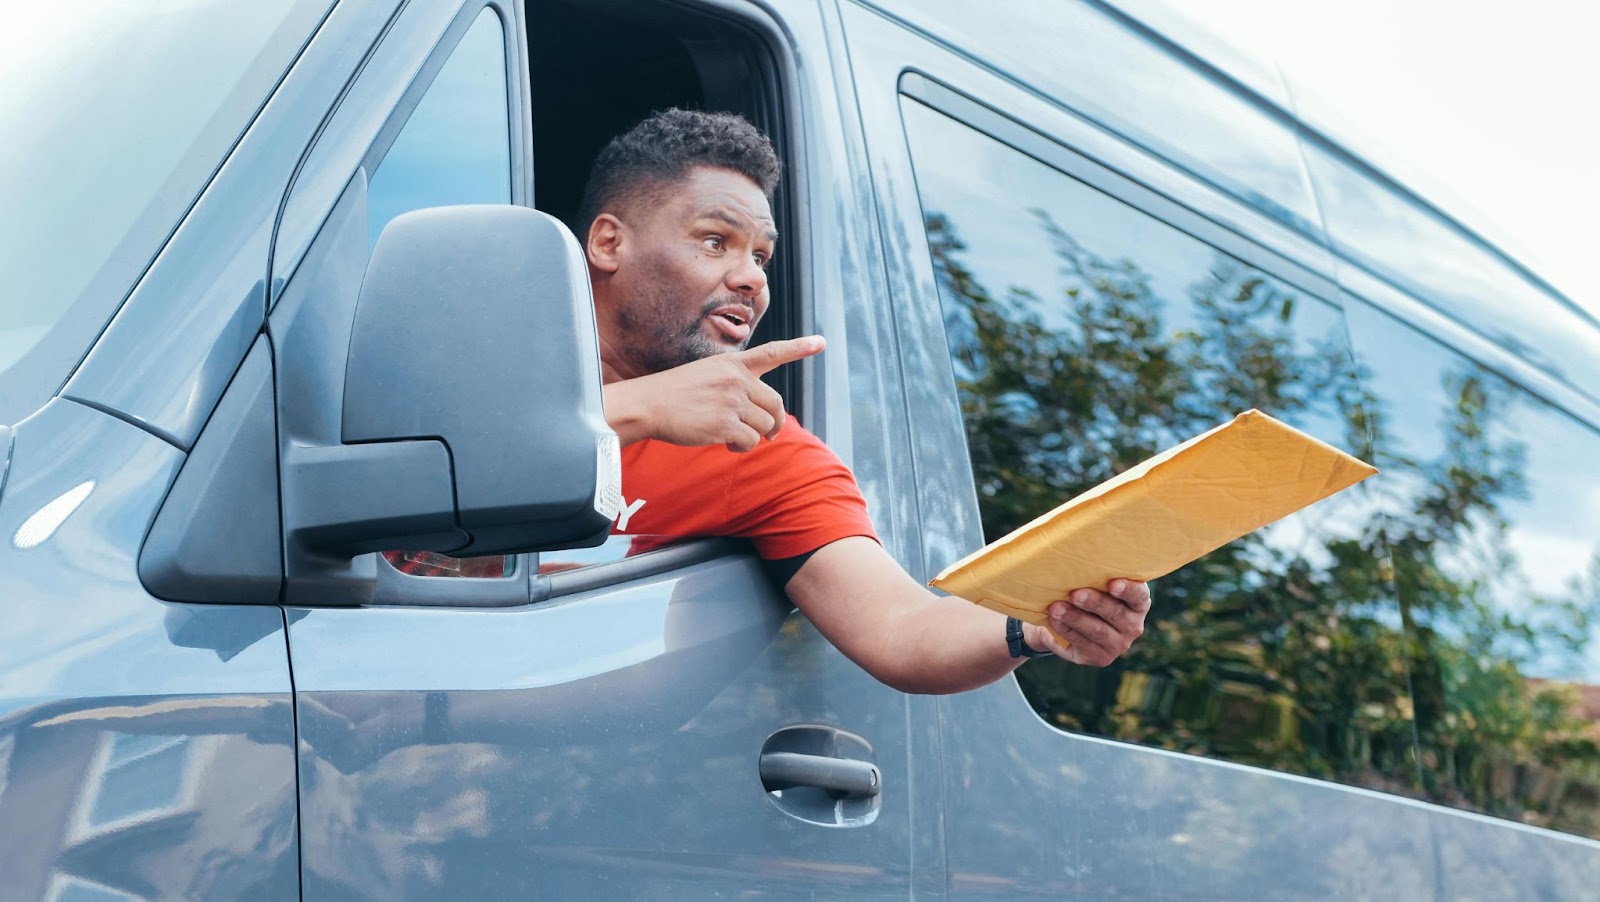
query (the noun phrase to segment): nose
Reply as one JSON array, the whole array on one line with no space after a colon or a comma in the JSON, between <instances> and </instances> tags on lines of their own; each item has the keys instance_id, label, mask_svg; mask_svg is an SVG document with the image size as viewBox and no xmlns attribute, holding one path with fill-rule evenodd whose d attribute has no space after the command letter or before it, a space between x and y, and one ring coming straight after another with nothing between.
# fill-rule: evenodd
<instances>
[{"instance_id":1,"label":"nose","mask_svg":"<svg viewBox=\"0 0 1600 902\"><path fill-rule=\"evenodd\" d=\"M729 271L726 278L726 287L754 301L758 298L764 298L768 284L766 272L751 259L747 258L744 262Z\"/></svg>"}]
</instances>

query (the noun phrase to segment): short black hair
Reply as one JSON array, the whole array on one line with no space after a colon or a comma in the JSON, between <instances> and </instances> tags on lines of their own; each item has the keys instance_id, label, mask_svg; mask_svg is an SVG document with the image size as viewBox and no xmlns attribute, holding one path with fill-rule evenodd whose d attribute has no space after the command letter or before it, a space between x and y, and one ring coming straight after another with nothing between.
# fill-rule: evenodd
<instances>
[{"instance_id":1,"label":"short black hair","mask_svg":"<svg viewBox=\"0 0 1600 902\"><path fill-rule=\"evenodd\" d=\"M781 164L769 138L743 117L733 113L693 111L675 108L657 112L609 142L597 156L580 202L575 230L582 240L595 218L609 208L634 203L660 187L683 178L695 167L708 166L730 170L751 179L770 201L780 179Z\"/></svg>"}]
</instances>

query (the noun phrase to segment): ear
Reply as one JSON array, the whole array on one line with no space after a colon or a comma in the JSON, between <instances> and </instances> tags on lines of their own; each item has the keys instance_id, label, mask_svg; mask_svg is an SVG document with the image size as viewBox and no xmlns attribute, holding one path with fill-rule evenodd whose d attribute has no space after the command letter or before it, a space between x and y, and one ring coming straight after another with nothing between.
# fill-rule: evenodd
<instances>
[{"instance_id":1,"label":"ear","mask_svg":"<svg viewBox=\"0 0 1600 902\"><path fill-rule=\"evenodd\" d=\"M608 212L597 216L590 226L585 248L587 259L591 267L600 272L613 273L618 269L625 228L618 218Z\"/></svg>"}]
</instances>

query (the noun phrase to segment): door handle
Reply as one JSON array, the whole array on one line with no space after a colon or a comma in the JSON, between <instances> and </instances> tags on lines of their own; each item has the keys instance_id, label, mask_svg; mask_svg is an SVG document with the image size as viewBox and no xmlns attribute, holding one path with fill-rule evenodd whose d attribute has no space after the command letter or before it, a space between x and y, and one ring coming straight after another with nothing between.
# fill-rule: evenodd
<instances>
[{"instance_id":1,"label":"door handle","mask_svg":"<svg viewBox=\"0 0 1600 902\"><path fill-rule=\"evenodd\" d=\"M792 752L764 752L759 759L759 772L764 786L769 792L804 786L824 789L839 799L861 799L876 796L880 790L881 780L878 768L870 762L824 755L817 755Z\"/></svg>"}]
</instances>

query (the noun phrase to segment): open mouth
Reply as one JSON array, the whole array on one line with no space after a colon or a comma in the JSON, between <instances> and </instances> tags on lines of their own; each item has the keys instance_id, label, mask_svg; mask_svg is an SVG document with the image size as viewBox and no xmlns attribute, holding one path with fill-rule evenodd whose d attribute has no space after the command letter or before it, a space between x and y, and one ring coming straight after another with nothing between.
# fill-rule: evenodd
<instances>
[{"instance_id":1,"label":"open mouth","mask_svg":"<svg viewBox=\"0 0 1600 902\"><path fill-rule=\"evenodd\" d=\"M753 318L749 309L741 305L724 305L711 311L707 317L717 331L731 342L742 343L749 339L753 326Z\"/></svg>"}]
</instances>

